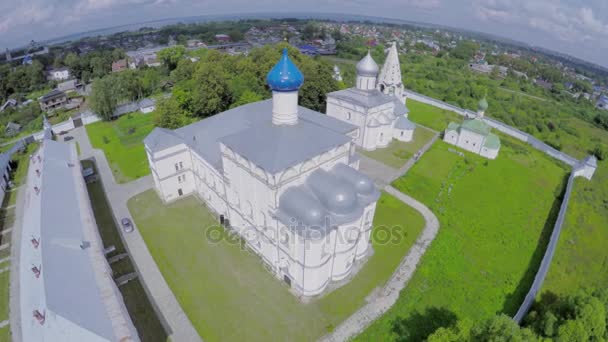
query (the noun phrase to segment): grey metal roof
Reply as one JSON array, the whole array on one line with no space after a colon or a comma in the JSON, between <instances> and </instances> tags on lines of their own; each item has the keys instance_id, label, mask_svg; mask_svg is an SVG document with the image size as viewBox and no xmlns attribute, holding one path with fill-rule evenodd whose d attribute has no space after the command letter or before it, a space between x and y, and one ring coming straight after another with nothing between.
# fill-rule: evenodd
<instances>
[{"instance_id":1,"label":"grey metal roof","mask_svg":"<svg viewBox=\"0 0 608 342\"><path fill-rule=\"evenodd\" d=\"M174 146L184 143L183 138L178 135L173 131L164 128L156 127L152 131L143 141L145 145L153 152L160 151L168 148Z\"/></svg>"},{"instance_id":2,"label":"grey metal roof","mask_svg":"<svg viewBox=\"0 0 608 342\"><path fill-rule=\"evenodd\" d=\"M306 238L321 238L337 225L353 222L361 217L364 208L371 203L379 199L380 193L369 178L347 165L340 163L329 171L318 169L309 176L304 184L288 188L279 198L279 207L276 214L276 218L293 231Z\"/></svg>"},{"instance_id":3,"label":"grey metal roof","mask_svg":"<svg viewBox=\"0 0 608 342\"><path fill-rule=\"evenodd\" d=\"M396 97L384 94L377 89L371 90L362 90L354 88L350 88L329 93L327 96L335 98L349 102L361 106L365 108L371 108L386 104L387 103L395 101L395 98Z\"/></svg>"},{"instance_id":4,"label":"grey metal roof","mask_svg":"<svg viewBox=\"0 0 608 342\"><path fill-rule=\"evenodd\" d=\"M139 102L139 107L142 108L154 106L156 102L156 100L149 98L145 98Z\"/></svg>"},{"instance_id":5,"label":"grey metal roof","mask_svg":"<svg viewBox=\"0 0 608 342\"><path fill-rule=\"evenodd\" d=\"M116 108L112 115L113 117L117 117L128 113L139 111L139 106L137 102L130 102L117 106Z\"/></svg>"},{"instance_id":6,"label":"grey metal roof","mask_svg":"<svg viewBox=\"0 0 608 342\"><path fill-rule=\"evenodd\" d=\"M396 121L394 127L401 130L412 130L416 128L416 125L409 120L406 116L402 115Z\"/></svg>"},{"instance_id":7,"label":"grey metal roof","mask_svg":"<svg viewBox=\"0 0 608 342\"><path fill-rule=\"evenodd\" d=\"M220 141L240 155L251 161L259 167L269 172L273 173L283 170L351 141L350 137L330 130L326 128L301 120L296 125L275 125L269 120L255 124L249 128L221 138Z\"/></svg>"},{"instance_id":8,"label":"grey metal roof","mask_svg":"<svg viewBox=\"0 0 608 342\"><path fill-rule=\"evenodd\" d=\"M394 112L397 116L402 115L409 113L409 108L402 102L398 99L396 99L392 102L394 102L395 106Z\"/></svg>"},{"instance_id":9,"label":"grey metal roof","mask_svg":"<svg viewBox=\"0 0 608 342\"><path fill-rule=\"evenodd\" d=\"M41 186L41 233L42 273L44 280L46 303L48 309L84 328L109 340L116 340L112 325L100 294L90 259L80 246L84 239L82 227L84 221L80 207L78 189L72 171L68 165L71 160L70 145L46 139Z\"/></svg>"},{"instance_id":10,"label":"grey metal roof","mask_svg":"<svg viewBox=\"0 0 608 342\"><path fill-rule=\"evenodd\" d=\"M53 90L41 97L41 101L45 102L59 97L65 97L66 95L65 93L57 89L55 89Z\"/></svg>"},{"instance_id":11,"label":"grey metal roof","mask_svg":"<svg viewBox=\"0 0 608 342\"><path fill-rule=\"evenodd\" d=\"M265 100L237 107L216 115L175 130L175 136L181 137L182 141L190 146L203 158L217 169L221 169L221 155L219 145L220 141L257 163L262 163L259 166L271 172L275 171L279 168L288 166L310 157L312 153L319 153L338 144L346 142L348 138L343 135L356 129L355 126L300 106L299 111L299 123L291 127L271 126L272 110L272 100ZM160 144L164 148L180 143L180 141L167 141ZM260 128L264 133L256 132ZM275 161L271 158L281 158Z\"/></svg>"}]
</instances>

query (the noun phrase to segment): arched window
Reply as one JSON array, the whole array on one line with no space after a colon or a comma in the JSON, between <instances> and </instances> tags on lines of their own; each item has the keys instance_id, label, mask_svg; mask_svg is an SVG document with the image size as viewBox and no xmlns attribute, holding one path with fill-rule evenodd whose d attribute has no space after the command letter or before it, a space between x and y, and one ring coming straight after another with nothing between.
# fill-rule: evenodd
<instances>
[{"instance_id":1,"label":"arched window","mask_svg":"<svg viewBox=\"0 0 608 342\"><path fill-rule=\"evenodd\" d=\"M347 117L346 115L347 120L349 120L350 121L352 117L351 112L347 112Z\"/></svg>"},{"instance_id":2,"label":"arched window","mask_svg":"<svg viewBox=\"0 0 608 342\"><path fill-rule=\"evenodd\" d=\"M382 134L384 133L380 133L379 137L379 141L382 142L383 142L384 135Z\"/></svg>"}]
</instances>

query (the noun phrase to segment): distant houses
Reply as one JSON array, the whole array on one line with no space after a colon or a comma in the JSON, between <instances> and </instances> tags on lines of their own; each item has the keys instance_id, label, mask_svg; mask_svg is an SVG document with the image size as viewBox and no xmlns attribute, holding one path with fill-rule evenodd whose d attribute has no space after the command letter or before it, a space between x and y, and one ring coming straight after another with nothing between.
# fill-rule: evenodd
<instances>
[{"instance_id":1,"label":"distant houses","mask_svg":"<svg viewBox=\"0 0 608 342\"><path fill-rule=\"evenodd\" d=\"M41 97L39 100L40 107L42 111L49 111L64 107L69 102L66 93L57 89L55 89Z\"/></svg>"},{"instance_id":2,"label":"distant houses","mask_svg":"<svg viewBox=\"0 0 608 342\"><path fill-rule=\"evenodd\" d=\"M10 122L6 125L5 130L5 136L10 137L17 135L21 130L22 126L18 124L13 122Z\"/></svg>"},{"instance_id":3,"label":"distant houses","mask_svg":"<svg viewBox=\"0 0 608 342\"><path fill-rule=\"evenodd\" d=\"M596 103L596 108L603 110L608 110L608 96L602 94Z\"/></svg>"},{"instance_id":4,"label":"distant houses","mask_svg":"<svg viewBox=\"0 0 608 342\"><path fill-rule=\"evenodd\" d=\"M122 71L127 69L128 67L127 59L122 59L112 63L111 69L113 73Z\"/></svg>"},{"instance_id":5,"label":"distant houses","mask_svg":"<svg viewBox=\"0 0 608 342\"><path fill-rule=\"evenodd\" d=\"M48 80L57 81L62 81L70 79L71 75L70 70L66 67L61 67L63 68L58 68L49 70L47 73L47 78Z\"/></svg>"}]
</instances>

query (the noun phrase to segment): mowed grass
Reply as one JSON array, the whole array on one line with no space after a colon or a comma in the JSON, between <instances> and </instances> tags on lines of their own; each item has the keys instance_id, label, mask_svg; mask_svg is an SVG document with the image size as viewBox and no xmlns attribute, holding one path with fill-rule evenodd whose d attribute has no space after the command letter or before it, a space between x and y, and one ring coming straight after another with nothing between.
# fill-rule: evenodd
<instances>
[{"instance_id":1,"label":"mowed grass","mask_svg":"<svg viewBox=\"0 0 608 342\"><path fill-rule=\"evenodd\" d=\"M0 329L0 342L10 342L11 340L10 325L8 325Z\"/></svg>"},{"instance_id":2,"label":"mowed grass","mask_svg":"<svg viewBox=\"0 0 608 342\"><path fill-rule=\"evenodd\" d=\"M154 113L145 114L137 113L125 115L114 121L101 121L86 126L87 133L93 147L103 150L113 172L114 177L117 183L123 183L128 182L146 175L150 173L147 159L143 143L143 139L151 132L154 127Z\"/></svg>"},{"instance_id":3,"label":"mowed grass","mask_svg":"<svg viewBox=\"0 0 608 342\"><path fill-rule=\"evenodd\" d=\"M560 294L568 294L584 288L604 288L608 282L608 250L605 245L608 240L608 166L605 162L601 162L592 180L589 181L583 178L576 178L563 228L556 250L554 258L542 290Z\"/></svg>"},{"instance_id":4,"label":"mowed grass","mask_svg":"<svg viewBox=\"0 0 608 342\"><path fill-rule=\"evenodd\" d=\"M401 321L417 340L424 338L439 324L451 323L455 317L486 318L500 312L512 315L521 303L531 284L545 249L558 211L567 174L566 170L542 154L518 142L502 137L503 144L498 159L490 161L469 153L464 158L448 150L455 147L438 141L406 175L393 183L395 187L424 203L436 214L440 222L439 233L424 256L414 276L389 312L374 323L357 339L363 341L383 341L395 339L391 328L396 321Z\"/></svg>"},{"instance_id":5,"label":"mowed grass","mask_svg":"<svg viewBox=\"0 0 608 342\"><path fill-rule=\"evenodd\" d=\"M10 277L10 273L7 269L7 271L0 273L0 321L3 321L9 319L9 297ZM0 264L0 268L10 267L10 264L5 262L5 263Z\"/></svg>"},{"instance_id":6,"label":"mowed grass","mask_svg":"<svg viewBox=\"0 0 608 342\"><path fill-rule=\"evenodd\" d=\"M207 341L306 341L316 339L331 330L344 319L365 303L365 297L386 282L415 241L424 226L424 220L420 214L388 194L383 194L379 202L374 222L375 232L379 231L381 226L392 228L400 238L384 244L374 240L373 244L375 252L361 271L346 285L311 303L302 304L288 290L284 283L272 276L257 256L241 248L238 243L230 243L225 239L218 243L211 242L205 236L207 229L215 226L218 232L223 232L215 218L210 213L196 198L190 197L166 206L162 204L154 191L150 190L131 199L128 204L131 213L154 259L179 302L201 336Z\"/></svg>"},{"instance_id":7,"label":"mowed grass","mask_svg":"<svg viewBox=\"0 0 608 342\"><path fill-rule=\"evenodd\" d=\"M122 286L119 288L130 316L137 330L142 341L150 342L154 341L163 342L167 340L167 335L151 304L143 287L139 279L135 279ZM127 252L120 236L104 191L102 182L100 180L87 184L87 188L95 218L102 241L105 248L115 245L115 251L107 255L108 258ZM135 271L130 259L128 257L110 265L115 279L123 275L131 273ZM82 161L83 168L91 167L95 168L95 164L90 161Z\"/></svg>"},{"instance_id":8,"label":"mowed grass","mask_svg":"<svg viewBox=\"0 0 608 342\"><path fill-rule=\"evenodd\" d=\"M434 132L426 128L418 126L415 130L413 140L410 142L402 142L395 139L392 140L388 147L371 151L360 150L361 153L369 157L377 160L393 168L398 169L404 165L409 159L427 143L432 139L435 134Z\"/></svg>"},{"instance_id":9,"label":"mowed grass","mask_svg":"<svg viewBox=\"0 0 608 342\"><path fill-rule=\"evenodd\" d=\"M420 102L410 99L408 99L406 103L410 111L409 115L409 119L417 124L422 125L437 131L443 131L451 121L459 123L463 120L463 117L453 112L445 110Z\"/></svg>"}]
</instances>

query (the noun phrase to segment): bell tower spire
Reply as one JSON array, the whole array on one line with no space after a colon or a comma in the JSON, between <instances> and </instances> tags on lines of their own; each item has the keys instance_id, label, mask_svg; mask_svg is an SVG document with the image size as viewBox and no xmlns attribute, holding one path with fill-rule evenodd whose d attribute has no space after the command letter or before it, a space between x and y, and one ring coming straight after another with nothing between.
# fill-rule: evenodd
<instances>
[{"instance_id":1,"label":"bell tower spire","mask_svg":"<svg viewBox=\"0 0 608 342\"><path fill-rule=\"evenodd\" d=\"M378 90L388 95L394 95L405 103L404 87L403 85L397 47L394 41L388 51L386 59L379 76L378 81Z\"/></svg>"}]
</instances>

